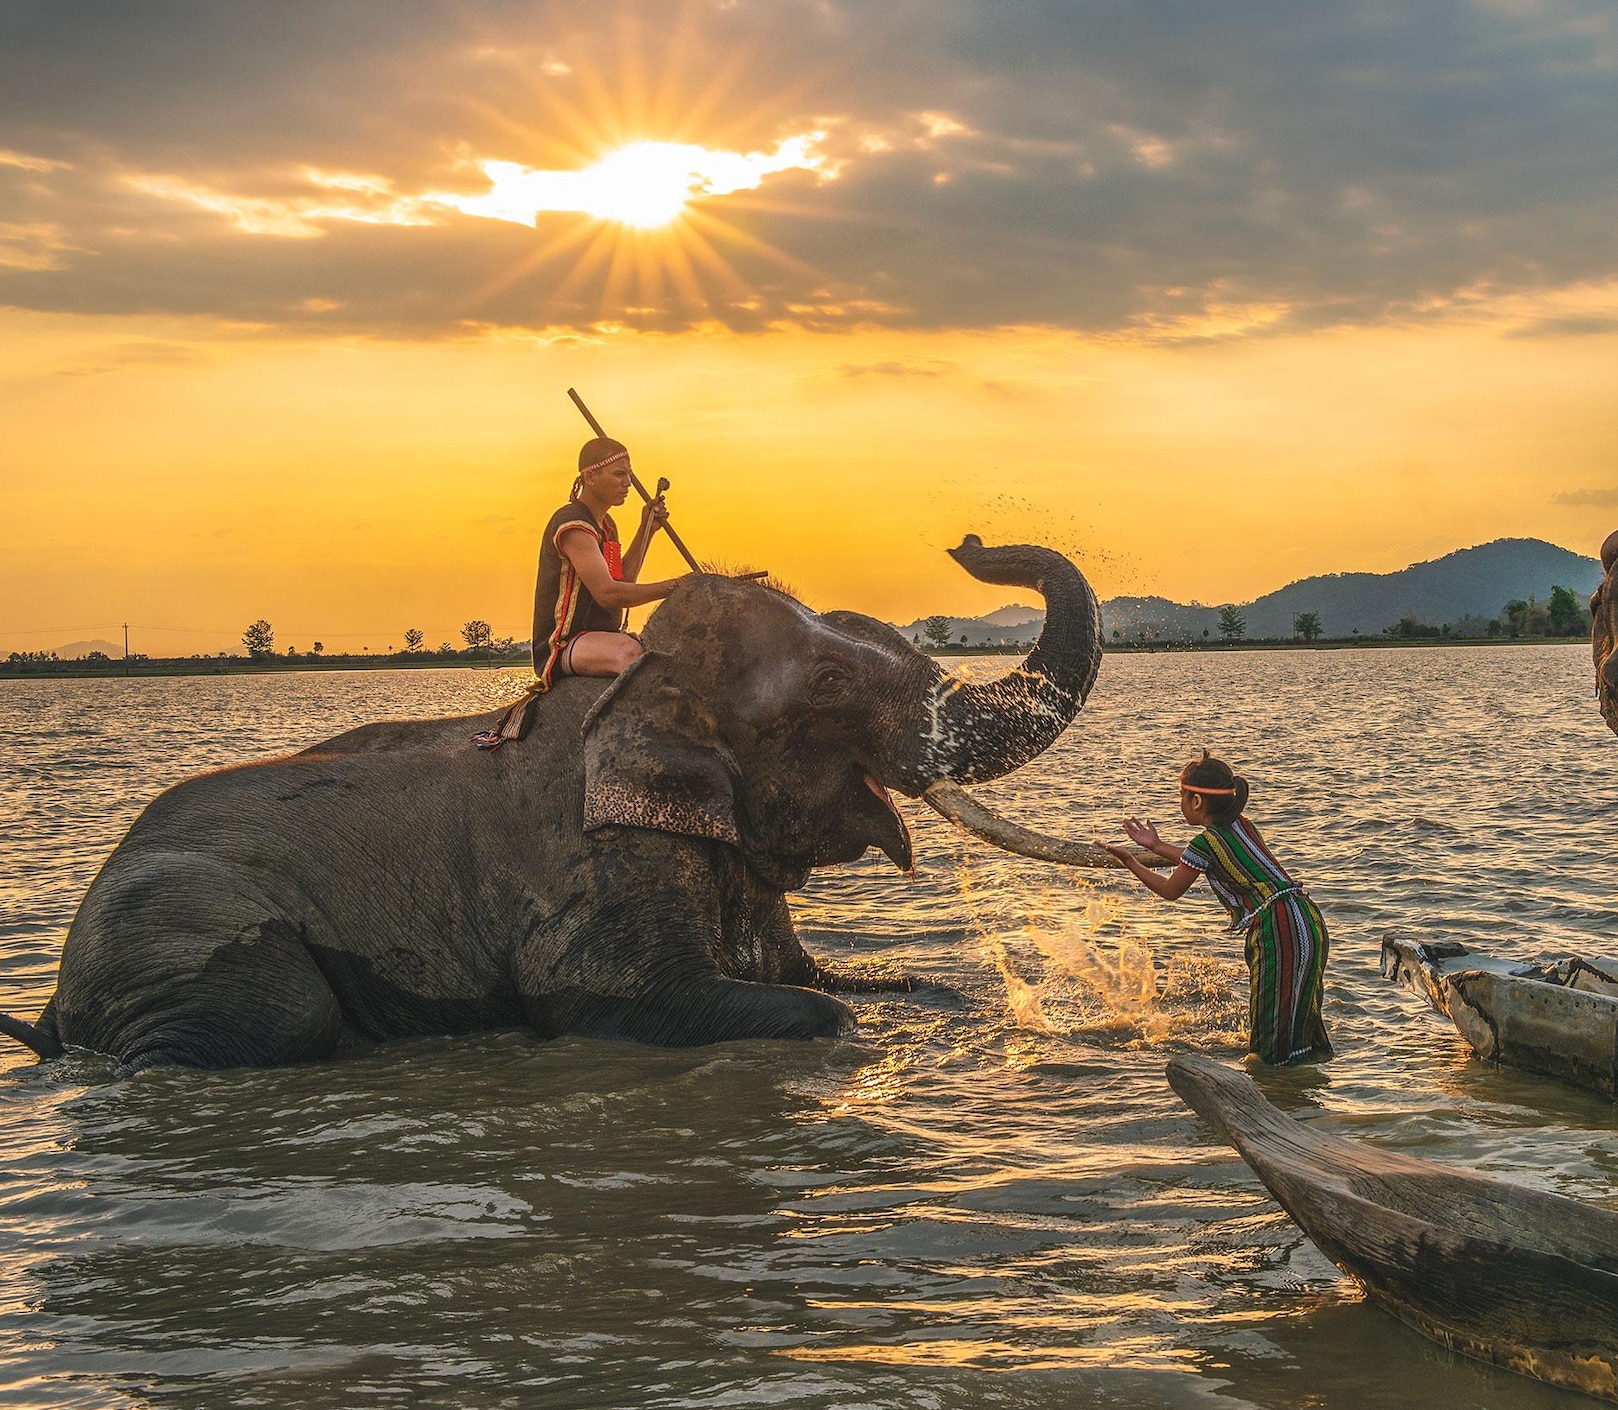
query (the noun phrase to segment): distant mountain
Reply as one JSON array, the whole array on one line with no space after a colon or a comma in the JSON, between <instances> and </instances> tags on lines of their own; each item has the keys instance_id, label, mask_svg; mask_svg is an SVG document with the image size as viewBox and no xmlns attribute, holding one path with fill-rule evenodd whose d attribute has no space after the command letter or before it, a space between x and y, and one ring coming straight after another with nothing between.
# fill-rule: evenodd
<instances>
[{"instance_id":1,"label":"distant mountain","mask_svg":"<svg viewBox=\"0 0 1618 1410\"><path fill-rule=\"evenodd\" d=\"M1020 604L1009 604L979 618L949 618L951 642L958 642L964 634L968 645L998 644L1002 642L1033 641L1044 622L1044 609ZM923 618L906 625L895 627L909 640L926 643L925 626L928 619Z\"/></svg>"},{"instance_id":2,"label":"distant mountain","mask_svg":"<svg viewBox=\"0 0 1618 1410\"><path fill-rule=\"evenodd\" d=\"M1360 573L1325 575L1299 580L1244 607L1249 637L1290 637L1297 612L1317 611L1327 636L1374 635L1411 613L1427 626L1458 625L1466 618L1486 620L1500 617L1507 602L1520 599L1547 602L1553 586L1567 587L1582 601L1603 579L1600 562L1546 542L1532 539L1502 539L1383 575Z\"/></svg>"},{"instance_id":3,"label":"distant mountain","mask_svg":"<svg viewBox=\"0 0 1618 1410\"><path fill-rule=\"evenodd\" d=\"M1450 625L1478 635L1512 600L1548 601L1553 585L1568 588L1582 600L1603 580L1599 562L1539 539L1502 539L1386 574L1360 573L1327 574L1299 580L1241 606L1248 638L1291 638L1296 614L1318 612L1326 637L1375 636L1409 614L1430 626ZM1219 608L1198 603L1182 604L1157 596L1113 598L1101 604L1104 633L1136 640L1141 634L1160 640L1218 638ZM950 618L952 639L975 644L1032 640L1044 618L1039 609L1010 605L978 619ZM923 639L923 620L899 629L909 638Z\"/></svg>"},{"instance_id":4,"label":"distant mountain","mask_svg":"<svg viewBox=\"0 0 1618 1410\"><path fill-rule=\"evenodd\" d=\"M1010 628L1036 623L1042 624L1044 617L1044 608L1018 604L1010 604L975 620L987 626Z\"/></svg>"},{"instance_id":5,"label":"distant mountain","mask_svg":"<svg viewBox=\"0 0 1618 1410\"><path fill-rule=\"evenodd\" d=\"M1218 636L1218 609L1204 606L1200 603L1180 604L1159 596L1120 597L1101 603L1101 610L1104 632L1109 640L1116 629L1125 639L1136 639L1142 632L1148 637L1166 640L1200 638L1205 630L1211 639ZM1250 625L1248 634L1256 635Z\"/></svg>"},{"instance_id":6,"label":"distant mountain","mask_svg":"<svg viewBox=\"0 0 1618 1410\"><path fill-rule=\"evenodd\" d=\"M123 649L121 645L100 639L76 641L55 648L54 654L62 660L81 659L95 652L100 652L109 657L123 659Z\"/></svg>"}]
</instances>

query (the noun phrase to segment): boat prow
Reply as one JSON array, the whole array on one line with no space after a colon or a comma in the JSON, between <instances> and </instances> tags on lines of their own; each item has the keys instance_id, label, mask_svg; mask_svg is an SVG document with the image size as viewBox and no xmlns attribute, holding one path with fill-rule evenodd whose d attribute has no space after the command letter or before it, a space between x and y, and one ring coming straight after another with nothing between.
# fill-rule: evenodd
<instances>
[{"instance_id":1,"label":"boat prow","mask_svg":"<svg viewBox=\"0 0 1618 1410\"><path fill-rule=\"evenodd\" d=\"M1420 943L1398 934L1383 939L1381 965L1383 975L1423 994L1438 1012L1445 1014L1479 1057L1551 1076L1618 1098L1618 960L1577 957L1541 964L1480 956L1454 941Z\"/></svg>"},{"instance_id":2,"label":"boat prow","mask_svg":"<svg viewBox=\"0 0 1618 1410\"><path fill-rule=\"evenodd\" d=\"M1364 1287L1369 1296L1410 1326L1457 1352L1563 1387L1618 1401L1618 1212L1314 1131L1271 1106L1247 1076L1201 1056L1177 1055L1168 1063L1168 1080L1180 1097L1233 1145L1280 1204L1327 1257Z\"/></svg>"}]
</instances>

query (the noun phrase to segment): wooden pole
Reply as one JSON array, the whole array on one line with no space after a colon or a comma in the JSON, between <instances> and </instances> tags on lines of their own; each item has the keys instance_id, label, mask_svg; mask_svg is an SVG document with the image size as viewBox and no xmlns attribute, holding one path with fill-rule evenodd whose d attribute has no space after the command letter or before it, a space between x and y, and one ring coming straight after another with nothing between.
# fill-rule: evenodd
<instances>
[{"instance_id":1,"label":"wooden pole","mask_svg":"<svg viewBox=\"0 0 1618 1410\"><path fill-rule=\"evenodd\" d=\"M665 520L662 529L693 572L703 572L700 566L669 522ZM570 387L566 392L598 437L607 438L605 432L574 389ZM653 497L647 490L631 468L630 475L632 487L649 503ZM661 486L666 487L666 481L660 481Z\"/></svg>"}]
</instances>

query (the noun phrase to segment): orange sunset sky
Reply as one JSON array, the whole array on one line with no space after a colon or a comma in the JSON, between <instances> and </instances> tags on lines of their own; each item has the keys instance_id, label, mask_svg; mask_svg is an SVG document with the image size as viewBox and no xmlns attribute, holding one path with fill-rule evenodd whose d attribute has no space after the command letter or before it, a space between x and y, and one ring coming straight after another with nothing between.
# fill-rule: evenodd
<instances>
[{"instance_id":1,"label":"orange sunset sky","mask_svg":"<svg viewBox=\"0 0 1618 1410\"><path fill-rule=\"evenodd\" d=\"M278 647L387 650L415 625L436 645L472 616L526 638L539 527L565 495L585 428L564 393L575 385L648 480L668 476L672 519L698 556L769 567L816 607L854 607L892 620L994 609L1008 590L971 583L942 553L962 535L1047 542L1075 557L1100 593L1243 602L1309 573L1393 569L1492 538L1532 535L1590 555L1618 521L1618 12L1592 0L1426 0L1426 4L808 3L143 3L11 0L0 27L0 654L99 636L157 656L231 649L254 617L274 623ZM681 566L660 543L648 574Z\"/></svg>"}]
</instances>

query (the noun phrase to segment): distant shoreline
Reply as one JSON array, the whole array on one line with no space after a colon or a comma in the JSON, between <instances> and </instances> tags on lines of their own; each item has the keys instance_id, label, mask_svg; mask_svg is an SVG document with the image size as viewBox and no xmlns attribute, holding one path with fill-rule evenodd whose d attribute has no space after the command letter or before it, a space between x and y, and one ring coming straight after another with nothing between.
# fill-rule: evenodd
<instances>
[{"instance_id":1,"label":"distant shoreline","mask_svg":"<svg viewBox=\"0 0 1618 1410\"><path fill-rule=\"evenodd\" d=\"M382 670L391 669L514 669L531 664L527 652L509 658L445 659L434 656L423 660L394 656L356 657L255 661L248 658L147 658L90 662L75 660L11 665L0 661L0 679L70 679L181 676L203 676Z\"/></svg>"},{"instance_id":2,"label":"distant shoreline","mask_svg":"<svg viewBox=\"0 0 1618 1410\"><path fill-rule=\"evenodd\" d=\"M35 662L13 665L0 661L0 680L205 676L407 669L518 669L530 663L526 652L506 658L446 659L435 655L422 660L398 655L255 661L245 658L140 658L132 660ZM1404 638L1356 637L1304 642L1287 640L1104 642L1103 654L1137 654L1203 652L1423 649L1449 647L1516 647L1554 645L1590 647L1586 637ZM993 656L1019 657L1027 648L970 645L944 648L917 647L923 654L934 657Z\"/></svg>"}]
</instances>

